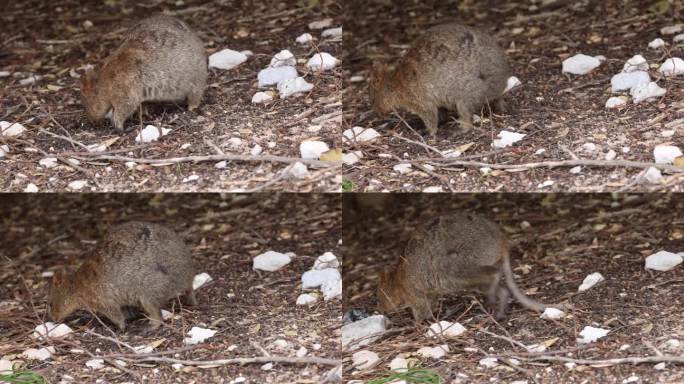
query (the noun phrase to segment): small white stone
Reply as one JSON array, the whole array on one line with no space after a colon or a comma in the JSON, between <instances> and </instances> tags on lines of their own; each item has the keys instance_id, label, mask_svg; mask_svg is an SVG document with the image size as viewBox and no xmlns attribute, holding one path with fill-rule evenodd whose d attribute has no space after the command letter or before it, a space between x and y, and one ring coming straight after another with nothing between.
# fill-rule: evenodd
<instances>
[{"instance_id":1,"label":"small white stone","mask_svg":"<svg viewBox=\"0 0 684 384\"><path fill-rule=\"evenodd\" d=\"M0 159L4 158L6 155L6 154L10 152L10 149L8 145L0 145Z\"/></svg>"},{"instance_id":2,"label":"small white stone","mask_svg":"<svg viewBox=\"0 0 684 384\"><path fill-rule=\"evenodd\" d=\"M161 135L160 133L160 129L155 126L151 125L147 125L141 132L139 132L135 139L135 143L147 143L151 142L156 141L162 136L166 135L172 131L171 129L161 128Z\"/></svg>"},{"instance_id":3,"label":"small white stone","mask_svg":"<svg viewBox=\"0 0 684 384\"><path fill-rule=\"evenodd\" d=\"M630 72L622 72L615 75L611 78L611 92L616 93L627 90L630 90L636 87L648 85L651 80L650 75L645 71L632 71Z\"/></svg>"},{"instance_id":4,"label":"small white stone","mask_svg":"<svg viewBox=\"0 0 684 384\"><path fill-rule=\"evenodd\" d=\"M297 299L296 301L296 305L309 305L314 303L318 300L317 296L305 293L306 294L300 294Z\"/></svg>"},{"instance_id":5,"label":"small white stone","mask_svg":"<svg viewBox=\"0 0 684 384\"><path fill-rule=\"evenodd\" d=\"M322 153L326 152L330 150L329 146L325 142L319 141L307 141L302 142L299 147L301 158L306 159L319 159Z\"/></svg>"},{"instance_id":6,"label":"small white stone","mask_svg":"<svg viewBox=\"0 0 684 384\"><path fill-rule=\"evenodd\" d=\"M660 170L654 167L649 167L643 176L644 180L645 180L649 183L654 184L658 184L662 183L663 179L663 178L662 174Z\"/></svg>"},{"instance_id":7,"label":"small white stone","mask_svg":"<svg viewBox=\"0 0 684 384\"><path fill-rule=\"evenodd\" d=\"M15 137L20 136L26 129L22 124L18 123L12 123L5 121L0 121L0 134L4 136Z\"/></svg>"},{"instance_id":8,"label":"small white stone","mask_svg":"<svg viewBox=\"0 0 684 384\"><path fill-rule=\"evenodd\" d=\"M655 370L664 370L666 367L666 363L664 362L660 362L662 363L655 364L654 367Z\"/></svg>"},{"instance_id":9,"label":"small white stone","mask_svg":"<svg viewBox=\"0 0 684 384\"><path fill-rule=\"evenodd\" d=\"M679 43L684 42L684 34L677 34L673 39L673 43L675 44Z\"/></svg>"},{"instance_id":10,"label":"small white stone","mask_svg":"<svg viewBox=\"0 0 684 384\"><path fill-rule=\"evenodd\" d=\"M682 346L682 342L676 339L668 339L668 340L664 342L661 346L662 349L665 349L671 351L678 351Z\"/></svg>"},{"instance_id":11,"label":"small white stone","mask_svg":"<svg viewBox=\"0 0 684 384\"><path fill-rule=\"evenodd\" d=\"M577 365L576 363L572 362L568 362L564 364L565 367L569 369L574 369Z\"/></svg>"},{"instance_id":12,"label":"small white stone","mask_svg":"<svg viewBox=\"0 0 684 384\"><path fill-rule=\"evenodd\" d=\"M32 75L27 78L23 79L19 81L20 85L29 85L34 84L34 83L42 78L42 76L36 75Z\"/></svg>"},{"instance_id":13,"label":"small white stone","mask_svg":"<svg viewBox=\"0 0 684 384\"><path fill-rule=\"evenodd\" d=\"M273 363L265 363L267 364L263 364L260 368L261 370L268 371L272 369L273 367Z\"/></svg>"},{"instance_id":14,"label":"small white stone","mask_svg":"<svg viewBox=\"0 0 684 384\"><path fill-rule=\"evenodd\" d=\"M450 350L447 344L434 347L423 347L419 349L416 353L422 357L431 358L436 360L440 359L446 355Z\"/></svg>"},{"instance_id":15,"label":"small white stone","mask_svg":"<svg viewBox=\"0 0 684 384\"><path fill-rule=\"evenodd\" d=\"M243 141L239 138L235 137L231 137L228 141L229 144L231 148L235 149L240 147L242 145Z\"/></svg>"},{"instance_id":16,"label":"small white stone","mask_svg":"<svg viewBox=\"0 0 684 384\"><path fill-rule=\"evenodd\" d=\"M456 338L462 335L467 330L459 323L454 323L446 321L438 321L440 322L431 324L428 330L425 335L427 337L432 337L439 338L443 337L450 338Z\"/></svg>"},{"instance_id":17,"label":"small white stone","mask_svg":"<svg viewBox=\"0 0 684 384\"><path fill-rule=\"evenodd\" d=\"M227 161L223 160L223 161L218 162L213 166L217 169L223 169L227 167Z\"/></svg>"},{"instance_id":18,"label":"small white stone","mask_svg":"<svg viewBox=\"0 0 684 384\"><path fill-rule=\"evenodd\" d=\"M39 165L47 169L55 167L58 163L58 159L54 157L47 157L40 160L39 161Z\"/></svg>"},{"instance_id":19,"label":"small white stone","mask_svg":"<svg viewBox=\"0 0 684 384\"><path fill-rule=\"evenodd\" d=\"M577 54L571 57L564 60L562 64L562 73L569 73L579 75L583 75L588 73L600 66L601 62L600 60L594 57L589 56L582 54Z\"/></svg>"},{"instance_id":20,"label":"small white stone","mask_svg":"<svg viewBox=\"0 0 684 384\"><path fill-rule=\"evenodd\" d=\"M514 76L512 76L507 79L507 85L504 91L505 94L514 88L521 85L522 84L520 80L516 77Z\"/></svg>"},{"instance_id":21,"label":"small white stone","mask_svg":"<svg viewBox=\"0 0 684 384\"><path fill-rule=\"evenodd\" d=\"M580 333L580 338L577 338L577 343L582 344L591 343L596 341L601 338L605 337L610 331L610 330L593 327L589 326L585 326L583 330Z\"/></svg>"},{"instance_id":22,"label":"small white stone","mask_svg":"<svg viewBox=\"0 0 684 384\"><path fill-rule=\"evenodd\" d=\"M649 256L645 258L645 268L648 269L660 271L668 271L674 269L678 265L682 263L684 253L678 254L666 251L660 251L656 253Z\"/></svg>"},{"instance_id":23,"label":"small white stone","mask_svg":"<svg viewBox=\"0 0 684 384\"><path fill-rule=\"evenodd\" d=\"M9 77L11 74L11 72L7 71L0 71L0 78Z\"/></svg>"},{"instance_id":24,"label":"small white stone","mask_svg":"<svg viewBox=\"0 0 684 384\"><path fill-rule=\"evenodd\" d=\"M263 103L267 101L273 100L273 96L271 94L264 92L257 92L257 93L253 95L251 102L255 104Z\"/></svg>"},{"instance_id":25,"label":"small white stone","mask_svg":"<svg viewBox=\"0 0 684 384\"><path fill-rule=\"evenodd\" d=\"M401 357L396 357L389 363L390 370L395 371L402 372L407 371L408 367L408 362L405 358Z\"/></svg>"},{"instance_id":26,"label":"small white stone","mask_svg":"<svg viewBox=\"0 0 684 384\"><path fill-rule=\"evenodd\" d=\"M321 37L325 38L327 37L332 38L341 37L342 35L343 31L342 27L335 27L337 28L332 28L326 29L321 33Z\"/></svg>"},{"instance_id":27,"label":"small white stone","mask_svg":"<svg viewBox=\"0 0 684 384\"><path fill-rule=\"evenodd\" d=\"M104 368L105 364L103 359L92 359L87 361L86 361L85 365L89 368L93 370L98 370Z\"/></svg>"},{"instance_id":28,"label":"small white stone","mask_svg":"<svg viewBox=\"0 0 684 384\"><path fill-rule=\"evenodd\" d=\"M682 30L683 24L676 24L678 25L674 25L661 28L660 33L663 35L669 35L678 33L682 32Z\"/></svg>"},{"instance_id":29,"label":"small white stone","mask_svg":"<svg viewBox=\"0 0 684 384\"><path fill-rule=\"evenodd\" d=\"M173 363L175 364L171 364L171 367L175 370L177 371L182 369L184 366L183 364L177 363Z\"/></svg>"},{"instance_id":30,"label":"small white stone","mask_svg":"<svg viewBox=\"0 0 684 384\"><path fill-rule=\"evenodd\" d=\"M542 154L546 152L546 149L545 148L541 148L534 152L536 153L533 154L537 155L537 156Z\"/></svg>"},{"instance_id":31,"label":"small white stone","mask_svg":"<svg viewBox=\"0 0 684 384\"><path fill-rule=\"evenodd\" d=\"M381 135L373 128L365 128L356 126L343 131L343 141L354 142L352 141L361 142L371 142Z\"/></svg>"},{"instance_id":32,"label":"small white stone","mask_svg":"<svg viewBox=\"0 0 684 384\"><path fill-rule=\"evenodd\" d=\"M213 281L213 279L208 273L204 272L201 273L196 275L195 275L193 279L193 290L195 290L212 281Z\"/></svg>"},{"instance_id":33,"label":"small white stone","mask_svg":"<svg viewBox=\"0 0 684 384\"><path fill-rule=\"evenodd\" d=\"M182 179L182 183L187 183L196 181L200 179L200 176L195 174L194 174L192 175L191 175Z\"/></svg>"},{"instance_id":34,"label":"small white stone","mask_svg":"<svg viewBox=\"0 0 684 384\"><path fill-rule=\"evenodd\" d=\"M305 179L309 177L310 177L310 173L306 165L300 162L295 162L288 172L288 176L289 178L300 179Z\"/></svg>"},{"instance_id":35,"label":"small white stone","mask_svg":"<svg viewBox=\"0 0 684 384\"><path fill-rule=\"evenodd\" d=\"M284 352L290 349L290 345L286 340L282 339L277 339L270 344L270 348L276 351Z\"/></svg>"},{"instance_id":36,"label":"small white stone","mask_svg":"<svg viewBox=\"0 0 684 384\"><path fill-rule=\"evenodd\" d=\"M281 67L273 68L269 67L260 71L257 76L258 80L258 86L261 88L269 86L278 84L287 80L297 79L298 75L296 68L291 66L283 66Z\"/></svg>"},{"instance_id":37,"label":"small white stone","mask_svg":"<svg viewBox=\"0 0 684 384\"><path fill-rule=\"evenodd\" d=\"M325 18L325 19L317 21L312 22L308 24L309 29L314 30L322 29L330 27L332 25L333 19L331 18Z\"/></svg>"},{"instance_id":38,"label":"small white stone","mask_svg":"<svg viewBox=\"0 0 684 384\"><path fill-rule=\"evenodd\" d=\"M684 74L684 60L675 56L674 58L669 58L662 64L658 70L660 73L666 76L675 76Z\"/></svg>"},{"instance_id":39,"label":"small white stone","mask_svg":"<svg viewBox=\"0 0 684 384\"><path fill-rule=\"evenodd\" d=\"M253 270L261 270L271 272L279 270L291 262L291 258L288 254L284 254L279 252L272 251L268 251L257 256L253 260Z\"/></svg>"},{"instance_id":40,"label":"small white stone","mask_svg":"<svg viewBox=\"0 0 684 384\"><path fill-rule=\"evenodd\" d=\"M296 38L296 42L299 44L306 44L314 40L312 35L308 33L304 33Z\"/></svg>"},{"instance_id":41,"label":"small white stone","mask_svg":"<svg viewBox=\"0 0 684 384\"><path fill-rule=\"evenodd\" d=\"M302 276L302 288L304 289L317 288L324 284L327 280L328 281L342 280L340 273L337 269L333 268L327 268L329 269L315 270L310 270L305 272Z\"/></svg>"},{"instance_id":42,"label":"small white stone","mask_svg":"<svg viewBox=\"0 0 684 384\"><path fill-rule=\"evenodd\" d=\"M608 151L605 156L605 160L610 161L614 160L617 156L617 153L613 150L612 149Z\"/></svg>"},{"instance_id":43,"label":"small white stone","mask_svg":"<svg viewBox=\"0 0 684 384\"><path fill-rule=\"evenodd\" d=\"M312 270L319 270L331 268L340 268L340 263L336 256L331 252L325 252L324 254L318 257L315 261Z\"/></svg>"},{"instance_id":44,"label":"small white stone","mask_svg":"<svg viewBox=\"0 0 684 384\"><path fill-rule=\"evenodd\" d=\"M568 171L572 174L580 174L582 170L582 167L580 166L576 166L572 168Z\"/></svg>"},{"instance_id":45,"label":"small white stone","mask_svg":"<svg viewBox=\"0 0 684 384\"><path fill-rule=\"evenodd\" d=\"M422 190L422 192L427 193L439 193L443 192L443 190L441 186L428 186Z\"/></svg>"},{"instance_id":46,"label":"small white stone","mask_svg":"<svg viewBox=\"0 0 684 384\"><path fill-rule=\"evenodd\" d=\"M246 61L249 58L244 53L236 51L229 49L224 49L209 56L208 63L209 68L216 68L220 69L227 70L234 68Z\"/></svg>"},{"instance_id":47,"label":"small white stone","mask_svg":"<svg viewBox=\"0 0 684 384\"><path fill-rule=\"evenodd\" d=\"M654 156L655 162L659 164L672 164L676 158L682 156L683 154L680 148L675 146L667 145L659 145L655 147L653 152Z\"/></svg>"},{"instance_id":48,"label":"small white stone","mask_svg":"<svg viewBox=\"0 0 684 384\"><path fill-rule=\"evenodd\" d=\"M271 68L274 68L286 66L292 67L296 66L297 62L295 57L290 51L285 49L276 54L271 60L270 65Z\"/></svg>"},{"instance_id":49,"label":"small white stone","mask_svg":"<svg viewBox=\"0 0 684 384\"><path fill-rule=\"evenodd\" d=\"M352 366L359 370L364 370L372 368L379 364L380 360L378 355L374 352L366 350L357 352L352 355Z\"/></svg>"},{"instance_id":50,"label":"small white stone","mask_svg":"<svg viewBox=\"0 0 684 384\"><path fill-rule=\"evenodd\" d=\"M591 288L600 282L604 281L605 279L600 272L596 272L588 275L587 275L578 289L578 292L583 292Z\"/></svg>"},{"instance_id":51,"label":"small white stone","mask_svg":"<svg viewBox=\"0 0 684 384\"><path fill-rule=\"evenodd\" d=\"M552 180L547 180L543 182L539 184L538 183L538 188L543 188L552 186L554 183L554 181Z\"/></svg>"},{"instance_id":52,"label":"small white stone","mask_svg":"<svg viewBox=\"0 0 684 384\"><path fill-rule=\"evenodd\" d=\"M305 357L308 353L308 352L307 348L303 347L300 347L295 354L297 358L298 357Z\"/></svg>"},{"instance_id":53,"label":"small white stone","mask_svg":"<svg viewBox=\"0 0 684 384\"><path fill-rule=\"evenodd\" d=\"M607 109L611 109L619 107L626 104L626 100L624 98L620 97L611 97L606 101L605 108Z\"/></svg>"},{"instance_id":54,"label":"small white stone","mask_svg":"<svg viewBox=\"0 0 684 384\"><path fill-rule=\"evenodd\" d=\"M657 49L665 46L666 44L664 40L660 38L657 38L648 43L648 48L653 49Z\"/></svg>"},{"instance_id":55,"label":"small white stone","mask_svg":"<svg viewBox=\"0 0 684 384\"><path fill-rule=\"evenodd\" d=\"M493 140L492 147L497 148L503 148L511 146L515 143L521 140L527 135L505 130L501 130L498 135L496 139Z\"/></svg>"},{"instance_id":56,"label":"small white stone","mask_svg":"<svg viewBox=\"0 0 684 384\"><path fill-rule=\"evenodd\" d=\"M309 69L320 71L324 71L332 69L337 65L338 61L337 59L328 53L323 52L314 54L309 60L306 65Z\"/></svg>"},{"instance_id":57,"label":"small white stone","mask_svg":"<svg viewBox=\"0 0 684 384\"><path fill-rule=\"evenodd\" d=\"M24 188L24 192L27 193L37 193L39 190L37 186L33 183L30 183Z\"/></svg>"},{"instance_id":58,"label":"small white stone","mask_svg":"<svg viewBox=\"0 0 684 384\"><path fill-rule=\"evenodd\" d=\"M209 329L198 327L192 327L190 331L187 333L190 337L183 340L184 344L188 345L192 345L197 344L203 342L207 339L213 337L217 331Z\"/></svg>"},{"instance_id":59,"label":"small white stone","mask_svg":"<svg viewBox=\"0 0 684 384\"><path fill-rule=\"evenodd\" d=\"M623 72L644 71L649 71L649 64L643 56L639 55L636 55L631 58L627 60L623 67Z\"/></svg>"},{"instance_id":60,"label":"small white stone","mask_svg":"<svg viewBox=\"0 0 684 384\"><path fill-rule=\"evenodd\" d=\"M246 378L242 376L239 376L229 382L228 384L239 384L246 383L247 379Z\"/></svg>"},{"instance_id":61,"label":"small white stone","mask_svg":"<svg viewBox=\"0 0 684 384\"><path fill-rule=\"evenodd\" d=\"M50 359L55 352L55 348L52 346L48 346L50 347L46 347L38 349L30 348L22 352L22 357L23 356L29 359L43 361Z\"/></svg>"},{"instance_id":62,"label":"small white stone","mask_svg":"<svg viewBox=\"0 0 684 384\"><path fill-rule=\"evenodd\" d=\"M498 366L498 359L493 357L487 357L489 358L484 358L480 360L479 361L479 365L483 366L486 368L493 368L497 366Z\"/></svg>"},{"instance_id":63,"label":"small white stone","mask_svg":"<svg viewBox=\"0 0 684 384\"><path fill-rule=\"evenodd\" d=\"M295 95L302 93L308 92L312 90L314 86L313 84L309 83L302 77L298 77L294 79L289 79L278 83L277 88L282 99Z\"/></svg>"},{"instance_id":64,"label":"small white stone","mask_svg":"<svg viewBox=\"0 0 684 384\"><path fill-rule=\"evenodd\" d=\"M651 82L646 85L637 86L631 89L630 93L632 97L635 104L646 101L666 95L666 89L659 87L655 82Z\"/></svg>"},{"instance_id":65,"label":"small white stone","mask_svg":"<svg viewBox=\"0 0 684 384\"><path fill-rule=\"evenodd\" d=\"M129 161L124 163L127 169L134 169L137 165L137 163L133 161Z\"/></svg>"},{"instance_id":66,"label":"small white stone","mask_svg":"<svg viewBox=\"0 0 684 384\"><path fill-rule=\"evenodd\" d=\"M660 132L660 136L663 137L668 138L674 136L674 134L677 132L674 130L665 130Z\"/></svg>"},{"instance_id":67,"label":"small white stone","mask_svg":"<svg viewBox=\"0 0 684 384\"><path fill-rule=\"evenodd\" d=\"M342 333L341 342L343 348L348 348L352 350L370 344L376 340L386 331L389 321L384 315L373 315L352 323L347 324L342 327Z\"/></svg>"},{"instance_id":68,"label":"small white stone","mask_svg":"<svg viewBox=\"0 0 684 384\"><path fill-rule=\"evenodd\" d=\"M556 308L551 307L547 307L544 311L540 316L540 318L548 320L558 320L563 318L567 316L566 315L563 311Z\"/></svg>"},{"instance_id":69,"label":"small white stone","mask_svg":"<svg viewBox=\"0 0 684 384\"><path fill-rule=\"evenodd\" d=\"M250 154L253 156L257 156L262 153L263 148L258 144L255 144L253 148L250 150Z\"/></svg>"},{"instance_id":70,"label":"small white stone","mask_svg":"<svg viewBox=\"0 0 684 384\"><path fill-rule=\"evenodd\" d=\"M478 170L484 175L488 175L492 170L492 168L488 167L482 167Z\"/></svg>"},{"instance_id":71,"label":"small white stone","mask_svg":"<svg viewBox=\"0 0 684 384\"><path fill-rule=\"evenodd\" d=\"M324 300L327 301L342 297L342 279L338 280L333 280L325 281L321 286L321 291L324 296Z\"/></svg>"},{"instance_id":72,"label":"small white stone","mask_svg":"<svg viewBox=\"0 0 684 384\"><path fill-rule=\"evenodd\" d=\"M412 163L401 163L393 166L393 170L398 173L401 174L405 174L411 171L412 167Z\"/></svg>"},{"instance_id":73,"label":"small white stone","mask_svg":"<svg viewBox=\"0 0 684 384\"><path fill-rule=\"evenodd\" d=\"M582 145L582 149L586 152L594 152L597 148L596 144L592 143L586 143Z\"/></svg>"},{"instance_id":74,"label":"small white stone","mask_svg":"<svg viewBox=\"0 0 684 384\"><path fill-rule=\"evenodd\" d=\"M87 180L76 180L68 183L67 188L73 191L78 191L82 189L86 186L87 186Z\"/></svg>"}]
</instances>

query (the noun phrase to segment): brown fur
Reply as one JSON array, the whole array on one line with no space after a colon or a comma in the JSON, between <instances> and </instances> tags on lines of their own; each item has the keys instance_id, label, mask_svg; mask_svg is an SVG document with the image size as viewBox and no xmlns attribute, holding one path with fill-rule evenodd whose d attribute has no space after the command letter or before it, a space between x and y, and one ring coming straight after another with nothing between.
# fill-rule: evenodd
<instances>
[{"instance_id":1,"label":"brown fur","mask_svg":"<svg viewBox=\"0 0 684 384\"><path fill-rule=\"evenodd\" d=\"M386 114L395 109L401 109L417 115L421 118L431 137L435 137L439 121L439 108L457 110L462 129L467 132L472 125L472 115L480 110L486 103L493 103L497 109L505 109L502 97L510 72L505 53L491 36L474 28L453 24L439 25L431 28L414 42L406 54L399 60L394 69L374 67L371 73L369 85L370 97L374 110L380 114Z\"/></svg>"},{"instance_id":2,"label":"brown fur","mask_svg":"<svg viewBox=\"0 0 684 384\"><path fill-rule=\"evenodd\" d=\"M54 276L48 300L48 313L54 321L62 321L78 309L85 309L103 315L113 322L119 329L124 330L126 316L122 307L141 307L150 319L150 328L155 330L161 323L161 307L173 298L183 294L188 304L195 305L196 301L192 287L192 283L195 272L189 249L173 230L158 224L142 222L130 222L112 228L98 247L94 257L84 262L74 274L67 275L61 270L57 270Z\"/></svg>"},{"instance_id":3,"label":"brown fur","mask_svg":"<svg viewBox=\"0 0 684 384\"><path fill-rule=\"evenodd\" d=\"M88 70L81 80L81 98L89 118L93 122L100 122L111 109L112 115L112 123L117 130L122 132L125 120L138 109L143 102L187 102L189 110L195 109L201 103L207 80L207 60L202 42L192 30L183 22L172 17L161 15L143 20L128 30L120 47L106 59L98 71Z\"/></svg>"},{"instance_id":4,"label":"brown fur","mask_svg":"<svg viewBox=\"0 0 684 384\"><path fill-rule=\"evenodd\" d=\"M496 306L495 314L498 318L504 316L510 292L526 307L537 311L543 310L544 305L536 302L523 295L514 283L510 269L508 242L505 235L496 224L478 215L458 213L440 217L424 227L417 229L408 244L403 256L391 271L382 271L379 275L378 300L380 312L391 312L406 307L410 308L417 323L432 318L435 305L440 297L470 291L485 292L489 305Z\"/></svg>"}]
</instances>

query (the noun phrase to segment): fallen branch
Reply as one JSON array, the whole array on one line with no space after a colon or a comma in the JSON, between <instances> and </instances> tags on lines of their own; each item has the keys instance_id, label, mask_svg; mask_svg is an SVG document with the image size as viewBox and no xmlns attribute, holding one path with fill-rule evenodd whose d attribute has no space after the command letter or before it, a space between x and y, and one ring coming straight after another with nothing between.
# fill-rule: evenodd
<instances>
[{"instance_id":1,"label":"fallen branch","mask_svg":"<svg viewBox=\"0 0 684 384\"><path fill-rule=\"evenodd\" d=\"M449 161L444 161L441 159L420 158L411 161L435 162L434 166L458 166L476 168L487 167L493 169L516 170L526 170L538 168L572 167L576 166L599 167L614 167L637 168L645 169L651 167L675 173L684 173L684 167L666 164L638 162L637 161L615 160L608 161L596 160L567 160L551 161L516 164L496 164L473 161L465 161L449 159Z\"/></svg>"},{"instance_id":2,"label":"fallen branch","mask_svg":"<svg viewBox=\"0 0 684 384\"><path fill-rule=\"evenodd\" d=\"M593 360L591 359L577 359L559 356L555 356L541 355L543 356L527 357L522 357L510 356L523 361L538 361L561 362L569 362L582 365L606 366L624 364L632 364L655 363L665 362L668 363L684 364L684 356L657 356L633 357Z\"/></svg>"},{"instance_id":3,"label":"fallen branch","mask_svg":"<svg viewBox=\"0 0 684 384\"><path fill-rule=\"evenodd\" d=\"M341 360L315 357L296 357L274 356L265 356L245 358L239 358L212 360L187 360L163 357L151 356L137 358L120 358L123 360L134 362L154 362L174 364L182 364L188 366L216 366L236 364L244 365L245 364L259 364L271 362L275 363L292 364L316 364L333 366L337 366L341 364Z\"/></svg>"},{"instance_id":4,"label":"fallen branch","mask_svg":"<svg viewBox=\"0 0 684 384\"><path fill-rule=\"evenodd\" d=\"M147 164L157 164L168 165L189 162L197 163L200 162L209 162L226 160L229 161L244 161L248 162L252 161L257 162L261 161L268 162L293 163L300 162L307 165L324 168L339 166L338 163L325 162L318 160L279 156L267 155L260 155L256 156L248 155L238 155L232 154L178 157L163 159L158 159L136 158L123 156L109 155L99 155L95 153L90 156L71 156L74 158L85 161L100 160L107 160L125 162L133 162Z\"/></svg>"}]
</instances>

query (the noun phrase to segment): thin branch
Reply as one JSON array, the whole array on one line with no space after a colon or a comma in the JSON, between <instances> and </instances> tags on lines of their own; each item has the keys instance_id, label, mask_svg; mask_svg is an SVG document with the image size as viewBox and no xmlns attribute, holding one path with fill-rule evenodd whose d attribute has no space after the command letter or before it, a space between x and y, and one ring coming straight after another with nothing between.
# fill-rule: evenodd
<instances>
[{"instance_id":1,"label":"thin branch","mask_svg":"<svg viewBox=\"0 0 684 384\"><path fill-rule=\"evenodd\" d=\"M658 169L675 173L684 173L684 167L666 164L639 162L635 161L617 160L608 161L596 160L567 160L551 161L516 164L496 164L473 161L464 161L451 159L447 160L443 159L431 159L416 159L412 161L428 161L439 162L434 166L456 166L476 168L488 167L493 169L516 170L526 170L538 168L572 167L576 166L599 167L614 167L637 168L643 169L653 167Z\"/></svg>"},{"instance_id":2,"label":"thin branch","mask_svg":"<svg viewBox=\"0 0 684 384\"><path fill-rule=\"evenodd\" d=\"M246 358L239 358L212 360L187 360L163 357L148 356L139 358L121 358L122 360L138 362L154 362L174 364L182 364L188 366L216 366L238 364L242 365L247 364L260 364L269 362L287 364L316 364L334 366L340 365L342 361L333 359L314 357L296 357L274 356L265 356Z\"/></svg>"},{"instance_id":3,"label":"thin branch","mask_svg":"<svg viewBox=\"0 0 684 384\"><path fill-rule=\"evenodd\" d=\"M215 162L224 160L231 161L253 161L257 162L261 161L268 162L292 163L299 162L309 165L324 168L335 167L340 165L337 163L326 162L318 160L279 156L267 155L251 156L253 155L237 155L233 154L217 155L194 156L178 157L163 159L155 159L139 158L111 155L103 155L93 154L89 156L71 156L78 159L86 161L99 160L107 160L125 162L132 162L148 164L159 164L168 165L189 162L197 163L200 162Z\"/></svg>"},{"instance_id":4,"label":"thin branch","mask_svg":"<svg viewBox=\"0 0 684 384\"><path fill-rule=\"evenodd\" d=\"M655 363L662 362L680 364L684 364L684 356L656 356L636 357L632 357L594 360L590 359L576 359L567 357L543 355L542 356L526 357L522 357L510 356L523 361L538 361L561 362L570 362L582 365L591 365L606 366L624 364L632 364Z\"/></svg>"},{"instance_id":5,"label":"thin branch","mask_svg":"<svg viewBox=\"0 0 684 384\"><path fill-rule=\"evenodd\" d=\"M406 142L417 145L423 148L427 151L432 151L440 155L440 157L443 157L443 153L438 149L423 142L423 143L408 139L401 136L397 134L393 134L393 137L397 138Z\"/></svg>"}]
</instances>

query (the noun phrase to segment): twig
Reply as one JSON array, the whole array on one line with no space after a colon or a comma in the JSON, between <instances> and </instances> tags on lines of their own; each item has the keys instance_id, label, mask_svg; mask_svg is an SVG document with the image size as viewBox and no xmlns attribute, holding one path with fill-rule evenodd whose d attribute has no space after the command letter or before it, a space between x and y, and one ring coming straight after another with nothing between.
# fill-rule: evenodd
<instances>
[{"instance_id":1,"label":"twig","mask_svg":"<svg viewBox=\"0 0 684 384\"><path fill-rule=\"evenodd\" d=\"M653 167L658 169L675 173L684 173L684 167L680 167L668 164L650 163L633 161L619 160L606 161L596 160L566 160L526 163L520 164L494 164L481 162L471 161L451 160L447 162L439 162L439 159L418 159L415 161L432 161L436 160L440 163L435 166L443 166L447 165L477 168L488 167L493 169L516 170L528 170L538 168L573 167L575 166L604 167L646 168Z\"/></svg>"},{"instance_id":2,"label":"twig","mask_svg":"<svg viewBox=\"0 0 684 384\"><path fill-rule=\"evenodd\" d=\"M433 151L438 154L442 157L443 157L443 153L438 149L423 142L423 143L411 140L403 137L397 134L393 134L393 137L395 137L406 142L417 145L424 148L428 152Z\"/></svg>"},{"instance_id":3,"label":"twig","mask_svg":"<svg viewBox=\"0 0 684 384\"><path fill-rule=\"evenodd\" d=\"M324 168L339 166L339 164L317 160L290 157L267 155L260 155L256 156L248 155L237 155L233 154L178 157L163 159L152 159L110 155L103 155L93 154L90 156L71 156L84 161L97 160L107 160L125 162L131 162L150 164L161 164L166 165L177 164L187 162L204 162L228 160L231 161L256 161L290 163L300 162L309 165Z\"/></svg>"},{"instance_id":4,"label":"twig","mask_svg":"<svg viewBox=\"0 0 684 384\"><path fill-rule=\"evenodd\" d=\"M84 144L67 137L57 134L48 131L40 127L39 132L61 139L70 143L73 145L76 145L86 150L86 151L90 151L90 149L85 145Z\"/></svg>"},{"instance_id":5,"label":"twig","mask_svg":"<svg viewBox=\"0 0 684 384\"><path fill-rule=\"evenodd\" d=\"M189 366L216 366L236 364L244 365L245 364L258 364L271 362L275 363L292 364L315 364L335 366L342 364L340 360L316 357L297 357L275 356L246 357L239 358L212 360L187 360L163 357L148 356L136 359L134 358L122 358L122 360L140 362L154 362L174 364L181 364Z\"/></svg>"},{"instance_id":6,"label":"twig","mask_svg":"<svg viewBox=\"0 0 684 384\"><path fill-rule=\"evenodd\" d=\"M662 362L680 364L684 364L684 356L657 356L633 357L593 360L591 359L576 359L567 357L543 355L542 356L526 357L518 357L512 356L519 360L528 361L570 362L583 365L589 365L606 366L624 364L632 364L655 363Z\"/></svg>"},{"instance_id":7,"label":"twig","mask_svg":"<svg viewBox=\"0 0 684 384\"><path fill-rule=\"evenodd\" d=\"M513 339L512 338L496 334L483 329L479 329L479 332L481 332L491 336L508 342L514 345L516 345L522 348L527 351L528 347L524 345L524 344Z\"/></svg>"},{"instance_id":8,"label":"twig","mask_svg":"<svg viewBox=\"0 0 684 384\"><path fill-rule=\"evenodd\" d=\"M275 177L267 182L257 187L243 191L246 193L251 193L260 191L267 188L272 185L276 184L279 181L283 179L288 175L290 171L294 166L294 164L290 164L282 171Z\"/></svg>"},{"instance_id":9,"label":"twig","mask_svg":"<svg viewBox=\"0 0 684 384\"><path fill-rule=\"evenodd\" d=\"M102 339L108 340L113 342L119 346L122 346L127 348L133 352L135 353L136 349L132 346L131 345L121 341L116 338L105 336L90 330L85 330L84 332Z\"/></svg>"}]
</instances>

